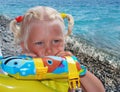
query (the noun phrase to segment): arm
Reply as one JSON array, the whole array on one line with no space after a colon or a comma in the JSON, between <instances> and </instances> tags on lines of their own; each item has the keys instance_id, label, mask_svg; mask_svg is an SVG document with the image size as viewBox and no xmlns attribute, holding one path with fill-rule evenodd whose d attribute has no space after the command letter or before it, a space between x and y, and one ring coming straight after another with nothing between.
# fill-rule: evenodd
<instances>
[{"instance_id":1,"label":"arm","mask_svg":"<svg viewBox=\"0 0 120 92\"><path fill-rule=\"evenodd\" d=\"M85 75L86 76L83 76L80 78L81 82L81 86L83 91L86 92L105 92L104 86L103 85L99 79L94 75L88 71L87 71ZM65 56L69 55L72 56L72 53L68 51L62 51L58 53L57 56ZM70 90L68 91L70 92Z\"/></svg>"},{"instance_id":2,"label":"arm","mask_svg":"<svg viewBox=\"0 0 120 92\"><path fill-rule=\"evenodd\" d=\"M85 92L105 92L104 86L103 85L99 79L91 73L88 71L87 71L86 75L82 77L81 78L81 84L82 88L84 91Z\"/></svg>"}]
</instances>

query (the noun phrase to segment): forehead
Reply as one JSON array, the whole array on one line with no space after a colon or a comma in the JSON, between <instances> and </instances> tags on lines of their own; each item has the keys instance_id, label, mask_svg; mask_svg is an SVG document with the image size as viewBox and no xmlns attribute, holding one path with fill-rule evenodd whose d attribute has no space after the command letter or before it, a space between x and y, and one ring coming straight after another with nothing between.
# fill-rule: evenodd
<instances>
[{"instance_id":1,"label":"forehead","mask_svg":"<svg viewBox=\"0 0 120 92\"><path fill-rule=\"evenodd\" d=\"M39 30L40 31L45 30L43 31L47 30L46 31L52 30L56 30L56 32L63 32L64 28L64 24L63 26L62 22L58 21L53 20L55 21L40 21L32 22L30 26L30 31L35 30Z\"/></svg>"},{"instance_id":2,"label":"forehead","mask_svg":"<svg viewBox=\"0 0 120 92\"><path fill-rule=\"evenodd\" d=\"M59 21L38 21L33 23L32 24L30 30L29 29L30 33L29 36L32 36L37 38L37 37L41 38L38 36L43 36L41 37L46 36L62 36L63 38L63 33L64 27L61 22L60 24Z\"/></svg>"}]
</instances>

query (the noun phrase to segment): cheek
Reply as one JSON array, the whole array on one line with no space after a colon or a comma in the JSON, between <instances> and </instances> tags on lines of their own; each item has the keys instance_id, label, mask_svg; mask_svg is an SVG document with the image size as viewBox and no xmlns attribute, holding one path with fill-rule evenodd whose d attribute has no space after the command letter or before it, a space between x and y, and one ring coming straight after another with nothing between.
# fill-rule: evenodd
<instances>
[{"instance_id":1,"label":"cheek","mask_svg":"<svg viewBox=\"0 0 120 92\"><path fill-rule=\"evenodd\" d=\"M33 44L28 44L28 47L29 51L36 54L41 51L41 48L38 47Z\"/></svg>"},{"instance_id":2,"label":"cheek","mask_svg":"<svg viewBox=\"0 0 120 92\"><path fill-rule=\"evenodd\" d=\"M37 47L36 48L35 46L31 48L30 51L32 53L36 54L36 55L41 57L42 56L44 55L44 49Z\"/></svg>"},{"instance_id":3,"label":"cheek","mask_svg":"<svg viewBox=\"0 0 120 92\"><path fill-rule=\"evenodd\" d=\"M60 51L64 51L64 43L60 43L62 44L59 44L53 47L57 50Z\"/></svg>"}]
</instances>

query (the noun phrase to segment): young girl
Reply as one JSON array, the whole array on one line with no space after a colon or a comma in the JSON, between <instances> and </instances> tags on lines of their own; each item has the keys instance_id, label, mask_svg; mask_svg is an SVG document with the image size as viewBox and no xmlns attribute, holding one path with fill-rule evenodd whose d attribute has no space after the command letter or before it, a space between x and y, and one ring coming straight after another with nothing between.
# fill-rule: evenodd
<instances>
[{"instance_id":1,"label":"young girl","mask_svg":"<svg viewBox=\"0 0 120 92\"><path fill-rule=\"evenodd\" d=\"M22 47L22 53L33 57L42 57L51 55L54 56L68 56L72 55L72 53L64 50L65 46L65 40L67 36L71 33L74 22L73 18L71 15L62 13L63 14L61 14L54 9L49 7L39 6L35 7L34 7L28 10L24 16L20 16L15 19L12 21L11 22L10 27L13 33L14 33L15 41L18 44ZM82 75L80 83L81 81L82 90L85 92L105 92L104 88L102 84L99 79L92 74L88 71L87 72L83 77ZM67 18L68 20L68 30L67 32L65 31L64 18ZM49 84L48 85L49 87Z\"/></svg>"}]
</instances>

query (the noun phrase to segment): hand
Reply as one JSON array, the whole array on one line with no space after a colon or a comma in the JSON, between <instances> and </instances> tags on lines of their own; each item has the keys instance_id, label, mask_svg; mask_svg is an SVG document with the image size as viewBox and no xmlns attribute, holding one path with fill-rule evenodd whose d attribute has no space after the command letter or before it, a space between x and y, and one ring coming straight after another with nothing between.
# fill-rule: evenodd
<instances>
[{"instance_id":1,"label":"hand","mask_svg":"<svg viewBox=\"0 0 120 92\"><path fill-rule=\"evenodd\" d=\"M35 57L37 57L37 55L33 53L27 52L23 52L22 50L22 54L24 54L28 56Z\"/></svg>"},{"instance_id":2,"label":"hand","mask_svg":"<svg viewBox=\"0 0 120 92\"><path fill-rule=\"evenodd\" d=\"M61 56L59 57L64 56L73 56L73 54L69 51L61 51L57 53L56 56Z\"/></svg>"}]
</instances>

